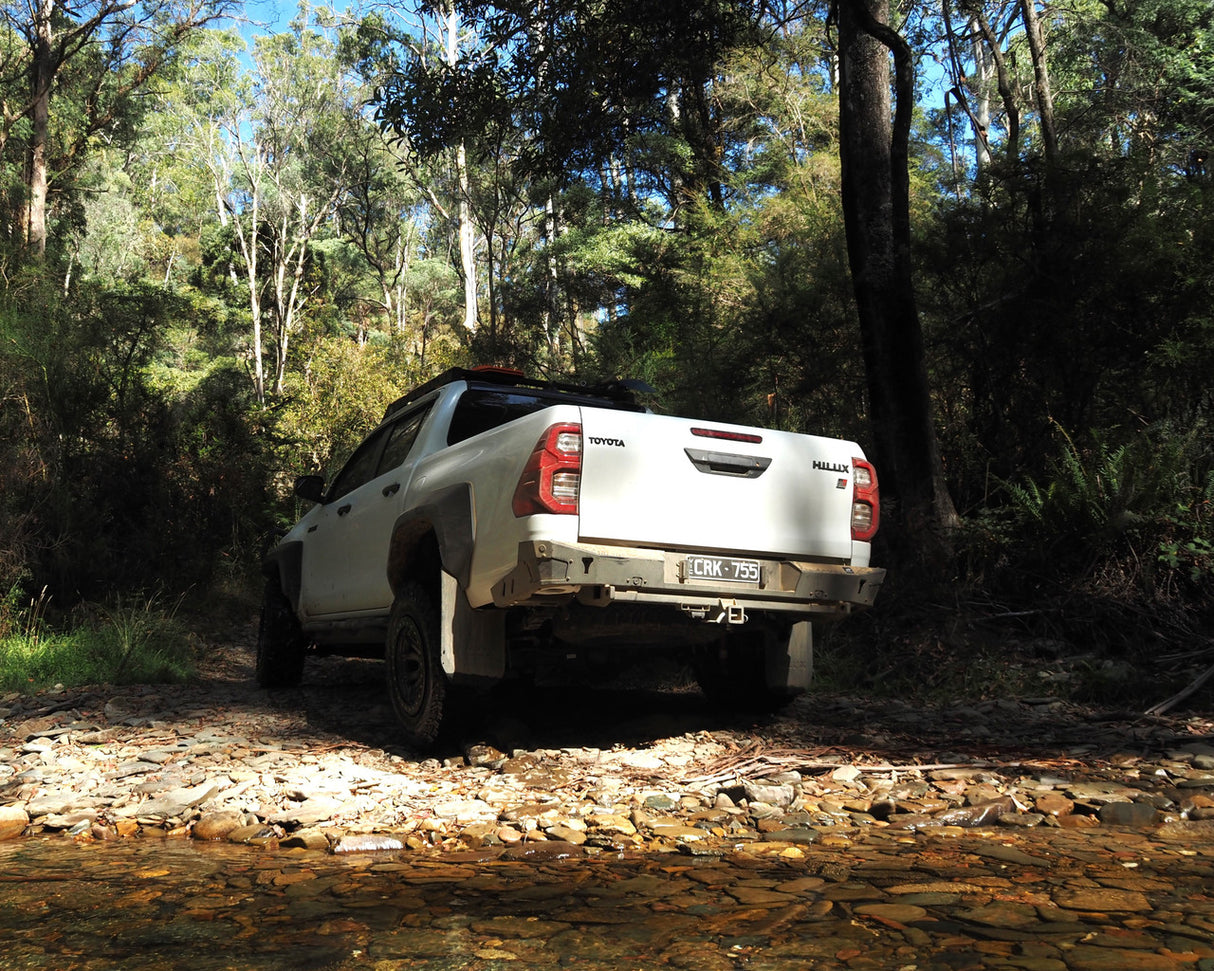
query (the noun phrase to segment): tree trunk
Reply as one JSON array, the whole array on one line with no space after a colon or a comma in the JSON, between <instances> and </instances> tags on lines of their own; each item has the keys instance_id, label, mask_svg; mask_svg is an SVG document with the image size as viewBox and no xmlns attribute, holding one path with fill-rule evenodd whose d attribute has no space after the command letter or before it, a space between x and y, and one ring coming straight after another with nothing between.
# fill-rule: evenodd
<instances>
[{"instance_id":1,"label":"tree trunk","mask_svg":"<svg viewBox=\"0 0 1214 971\"><path fill-rule=\"evenodd\" d=\"M247 233L239 215L232 213L233 223L245 268L246 279L249 290L252 336L251 347L254 391L259 406L265 407L265 376L262 343L262 304L258 281L258 254L257 229L260 213L260 193L258 184L251 181L251 195L250 204L251 228ZM220 197L223 208L227 209L228 203Z\"/></svg>"},{"instance_id":2,"label":"tree trunk","mask_svg":"<svg viewBox=\"0 0 1214 971\"><path fill-rule=\"evenodd\" d=\"M461 138L457 148L456 159L459 199L458 214L459 223L458 230L461 265L464 278L464 326L470 332L475 332L478 319L475 249L475 229L471 214L470 199L471 192L465 143ZM453 69L458 65L459 49L459 21L455 6L452 2L447 14L446 31L446 52L448 66Z\"/></svg>"},{"instance_id":3,"label":"tree trunk","mask_svg":"<svg viewBox=\"0 0 1214 971\"><path fill-rule=\"evenodd\" d=\"M908 146L913 93L913 73L910 48L887 24L887 0L838 0L842 198L849 260L857 303L869 393L875 452L884 500L894 517L910 527L952 526L957 518L946 488L932 417L922 333L915 303L910 253ZM898 95L893 127L891 123L889 52L894 52Z\"/></svg>"},{"instance_id":4,"label":"tree trunk","mask_svg":"<svg viewBox=\"0 0 1214 971\"><path fill-rule=\"evenodd\" d=\"M1007 134L1004 151L1005 157L1010 160L1017 160L1019 154L1020 120L1019 109L1013 89L1013 80L1000 47L998 38L980 9L974 13L974 23L985 41L989 55L994 66L997 86L1006 116Z\"/></svg>"},{"instance_id":5,"label":"tree trunk","mask_svg":"<svg viewBox=\"0 0 1214 971\"><path fill-rule=\"evenodd\" d=\"M976 166L980 173L989 166L991 160L989 144L989 135L991 118L989 86L995 72L992 55L985 47L980 37L975 18L971 20L967 29L972 40L971 50L975 68L975 130L974 134Z\"/></svg>"},{"instance_id":6,"label":"tree trunk","mask_svg":"<svg viewBox=\"0 0 1214 971\"><path fill-rule=\"evenodd\" d=\"M1035 0L1022 0L1021 4L1026 30L1026 36L1034 68L1034 88L1040 122L1044 152L1048 166L1053 170L1058 160L1058 142L1052 102L1052 91L1046 62L1044 34L1036 11Z\"/></svg>"},{"instance_id":7,"label":"tree trunk","mask_svg":"<svg viewBox=\"0 0 1214 971\"><path fill-rule=\"evenodd\" d=\"M42 0L38 4L31 48L30 80L31 90L30 110L31 132L27 156L27 179L28 193L25 224L25 242L32 253L41 258L45 254L47 239L47 202L49 182L47 153L52 82L56 71L52 17L55 0Z\"/></svg>"}]
</instances>

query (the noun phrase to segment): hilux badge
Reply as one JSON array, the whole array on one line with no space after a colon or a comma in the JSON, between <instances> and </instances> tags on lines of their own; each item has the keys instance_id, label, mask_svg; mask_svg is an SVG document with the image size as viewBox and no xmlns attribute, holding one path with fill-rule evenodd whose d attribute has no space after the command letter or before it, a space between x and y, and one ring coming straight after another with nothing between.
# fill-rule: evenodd
<instances>
[{"instance_id":1,"label":"hilux badge","mask_svg":"<svg viewBox=\"0 0 1214 971\"><path fill-rule=\"evenodd\" d=\"M836 473L846 473L850 472L850 467L844 464L823 462L819 460L814 460L811 467L816 470L823 470Z\"/></svg>"}]
</instances>

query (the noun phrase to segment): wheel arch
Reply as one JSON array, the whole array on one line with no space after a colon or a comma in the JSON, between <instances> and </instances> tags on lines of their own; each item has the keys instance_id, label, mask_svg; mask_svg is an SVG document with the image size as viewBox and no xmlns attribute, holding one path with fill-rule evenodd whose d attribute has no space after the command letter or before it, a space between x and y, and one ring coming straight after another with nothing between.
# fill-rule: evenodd
<instances>
[{"instance_id":1,"label":"wheel arch","mask_svg":"<svg viewBox=\"0 0 1214 971\"><path fill-rule=\"evenodd\" d=\"M421 582L438 602L440 573L445 572L456 578L461 588L465 588L469 580L473 544L472 507L470 489L467 484L459 484L436 494L426 502L411 509L400 516L394 525L387 566L387 579L395 595L407 581Z\"/></svg>"},{"instance_id":2,"label":"wheel arch","mask_svg":"<svg viewBox=\"0 0 1214 971\"><path fill-rule=\"evenodd\" d=\"M277 580L282 592L293 609L298 609L301 590L302 542L294 541L278 545L267 554L261 563L261 573L269 580Z\"/></svg>"}]
</instances>

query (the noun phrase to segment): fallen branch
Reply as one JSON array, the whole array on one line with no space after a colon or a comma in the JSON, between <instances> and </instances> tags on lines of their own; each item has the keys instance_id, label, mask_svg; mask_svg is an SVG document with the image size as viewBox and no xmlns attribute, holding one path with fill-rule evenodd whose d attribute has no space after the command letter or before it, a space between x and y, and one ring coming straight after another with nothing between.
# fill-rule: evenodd
<instances>
[{"instance_id":1,"label":"fallen branch","mask_svg":"<svg viewBox=\"0 0 1214 971\"><path fill-rule=\"evenodd\" d=\"M862 773L885 774L896 774L943 770L999 770L1020 769L1048 764L1064 768L1069 764L1075 764L1071 760L995 761L982 760L970 762L932 763L907 763L899 764L883 763L871 764L844 762L812 761L789 756L767 756L748 760L710 774L682 780L682 784L690 786L719 784L740 779L747 775L783 769L795 769L808 772L824 772L846 767L853 768Z\"/></svg>"},{"instance_id":2,"label":"fallen branch","mask_svg":"<svg viewBox=\"0 0 1214 971\"><path fill-rule=\"evenodd\" d=\"M1192 682L1179 692L1170 698L1148 709L1144 714L1149 716L1163 714L1182 701L1196 692L1209 680L1214 676L1214 665L1208 668Z\"/></svg>"}]
</instances>

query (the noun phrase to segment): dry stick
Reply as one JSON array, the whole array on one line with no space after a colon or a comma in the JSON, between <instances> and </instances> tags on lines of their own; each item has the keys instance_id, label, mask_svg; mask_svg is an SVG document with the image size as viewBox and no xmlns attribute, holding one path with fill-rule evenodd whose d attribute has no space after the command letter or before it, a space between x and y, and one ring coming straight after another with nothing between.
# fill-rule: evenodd
<instances>
[{"instance_id":1,"label":"dry stick","mask_svg":"<svg viewBox=\"0 0 1214 971\"><path fill-rule=\"evenodd\" d=\"M1198 690L1209 680L1214 676L1214 665L1207 669L1196 679L1175 695L1147 710L1144 714L1149 716L1163 714Z\"/></svg>"},{"instance_id":2,"label":"dry stick","mask_svg":"<svg viewBox=\"0 0 1214 971\"><path fill-rule=\"evenodd\" d=\"M682 780L685 785L717 784L743 776L743 770L776 768L780 763L811 771L823 771L837 769L845 766L854 768L863 773L894 773L959 769L971 770L1020 768L1038 763L1016 761L1004 762L981 761L964 763L904 764L860 764L802 761L789 756L781 759L750 760L709 775Z\"/></svg>"}]
</instances>

